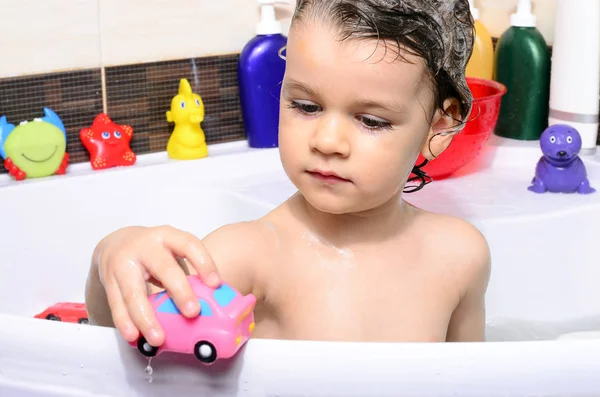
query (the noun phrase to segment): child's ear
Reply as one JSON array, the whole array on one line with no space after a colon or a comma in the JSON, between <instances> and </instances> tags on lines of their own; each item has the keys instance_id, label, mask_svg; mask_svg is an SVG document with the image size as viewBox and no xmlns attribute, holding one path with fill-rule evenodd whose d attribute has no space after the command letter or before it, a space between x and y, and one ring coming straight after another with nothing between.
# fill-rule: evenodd
<instances>
[{"instance_id":1,"label":"child's ear","mask_svg":"<svg viewBox=\"0 0 600 397\"><path fill-rule=\"evenodd\" d=\"M461 118L460 109L460 104L456 98L450 98L445 100L443 105L444 109L438 109L433 118L430 129L421 151L422 154L426 159L431 160L439 156L450 145L455 134L455 127L458 125Z\"/></svg>"}]
</instances>

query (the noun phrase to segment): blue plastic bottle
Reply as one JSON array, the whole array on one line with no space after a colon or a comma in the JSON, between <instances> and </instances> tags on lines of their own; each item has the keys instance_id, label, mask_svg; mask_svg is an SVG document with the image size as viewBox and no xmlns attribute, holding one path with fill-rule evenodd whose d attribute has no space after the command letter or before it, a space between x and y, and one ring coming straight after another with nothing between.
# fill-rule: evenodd
<instances>
[{"instance_id":1,"label":"blue plastic bottle","mask_svg":"<svg viewBox=\"0 0 600 397\"><path fill-rule=\"evenodd\" d=\"M280 22L276 20L275 15L274 3L283 2L279 0L259 0L261 7L261 19L256 30L257 36L247 43L241 53L238 68L238 77L242 112L247 139L250 147L257 148L269 148L278 147L278 133L281 84L285 71L285 60L281 54L287 43L287 38L282 33L282 27Z\"/></svg>"}]
</instances>

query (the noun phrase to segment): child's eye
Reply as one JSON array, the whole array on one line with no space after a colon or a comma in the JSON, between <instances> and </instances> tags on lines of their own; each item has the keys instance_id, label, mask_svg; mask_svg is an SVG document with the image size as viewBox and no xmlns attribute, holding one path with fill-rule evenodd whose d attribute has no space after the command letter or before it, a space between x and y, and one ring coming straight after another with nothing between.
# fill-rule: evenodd
<instances>
[{"instance_id":1,"label":"child's eye","mask_svg":"<svg viewBox=\"0 0 600 397\"><path fill-rule=\"evenodd\" d=\"M385 129L389 129L393 126L392 125L391 123L384 120L372 118L373 117L359 116L358 118L363 124L366 128L373 130Z\"/></svg>"},{"instance_id":2,"label":"child's eye","mask_svg":"<svg viewBox=\"0 0 600 397\"><path fill-rule=\"evenodd\" d=\"M320 106L310 102L303 102L291 101L289 106L288 107L292 109L296 109L302 113L309 114L314 114L321 110L322 110Z\"/></svg>"}]
</instances>

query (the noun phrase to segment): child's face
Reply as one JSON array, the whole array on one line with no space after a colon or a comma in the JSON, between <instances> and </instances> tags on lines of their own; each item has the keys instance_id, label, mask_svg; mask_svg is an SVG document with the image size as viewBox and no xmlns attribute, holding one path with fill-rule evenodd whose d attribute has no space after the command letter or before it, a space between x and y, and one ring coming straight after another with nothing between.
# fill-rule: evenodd
<instances>
[{"instance_id":1,"label":"child's face","mask_svg":"<svg viewBox=\"0 0 600 397\"><path fill-rule=\"evenodd\" d=\"M316 23L303 23L290 30L286 59L287 64L281 97L279 143L282 163L288 176L312 206L322 211L335 214L360 212L378 207L396 198L404 186L420 151L425 147L431 133L434 98L423 62L416 58L409 58L413 64L399 60L394 44L377 44L375 40L351 40L340 42L336 36L338 32ZM318 173L336 173L342 179L326 178Z\"/></svg>"}]
</instances>

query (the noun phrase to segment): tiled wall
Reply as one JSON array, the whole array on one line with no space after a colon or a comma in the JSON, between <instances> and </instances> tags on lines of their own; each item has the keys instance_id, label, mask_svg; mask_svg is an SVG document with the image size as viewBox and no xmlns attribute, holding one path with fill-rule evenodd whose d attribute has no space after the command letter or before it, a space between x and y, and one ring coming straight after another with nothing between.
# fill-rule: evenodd
<instances>
[{"instance_id":1,"label":"tiled wall","mask_svg":"<svg viewBox=\"0 0 600 397\"><path fill-rule=\"evenodd\" d=\"M133 125L134 129L132 147L137 154L164 150L172 126L167 123L165 113L169 107L172 96L176 94L180 78L188 78L194 91L203 97L206 108L206 119L202 126L210 143L244 138L237 86L237 59L239 51L253 36L259 12L257 0L43 0L0 0L0 9L5 17L0 25L0 115L6 115L10 123L15 123L41 116L43 106L48 106L60 115L68 130L68 149L73 162L86 161L90 158L78 139L79 129L90 126L96 114L104 110L117 123ZM509 17L518 0L476 0L484 22L497 37L508 25ZM534 0L540 28L548 40L552 41L552 25L556 0ZM286 5L277 5L278 17L282 22L287 33L295 0Z\"/></svg>"},{"instance_id":2,"label":"tiled wall","mask_svg":"<svg viewBox=\"0 0 600 397\"><path fill-rule=\"evenodd\" d=\"M89 127L95 116L102 111L102 90L100 69L96 68L79 71L51 73L24 77L16 77L0 79L0 115L5 115L8 122L16 125L21 121L43 116L43 106L48 107L55 111L61 118L67 130L67 151L70 155L72 162L84 161L89 158L79 140L79 129ZM5 168L0 166L0 172L6 172Z\"/></svg>"},{"instance_id":3,"label":"tiled wall","mask_svg":"<svg viewBox=\"0 0 600 397\"><path fill-rule=\"evenodd\" d=\"M67 149L72 163L88 161L90 156L79 140L79 131L91 125L96 115L105 110L115 123L132 125L134 131L131 147L136 154L164 151L173 126L167 122L166 112L170 107L172 97L178 93L180 78L187 78L194 92L199 94L203 99L206 115L202 125L208 143L245 139L237 82L237 69L238 55L232 54L177 60L118 66L108 66L104 68L104 80L101 68L13 77L0 79L0 114L6 116L9 122L15 125L21 121L43 116L43 107L49 107L60 116L67 130ZM7 172L2 166L0 172Z\"/></svg>"},{"instance_id":4,"label":"tiled wall","mask_svg":"<svg viewBox=\"0 0 600 397\"><path fill-rule=\"evenodd\" d=\"M4 17L0 29L0 47L1 51L0 78L13 76L159 61L181 59L238 52L253 35L259 12L256 0L221 0L217 1L199 0L30 0L0 0L0 9ZM499 35L508 26L510 15L518 0L475 0L475 4L480 8L483 22L488 26L493 35ZM556 0L533 0L541 31L551 43ZM278 16L287 32L295 0L290 0L289 5L277 5Z\"/></svg>"},{"instance_id":5,"label":"tiled wall","mask_svg":"<svg viewBox=\"0 0 600 397\"><path fill-rule=\"evenodd\" d=\"M225 56L212 56L154 63L110 67L106 68L107 110L112 119L128 123L135 128L132 150L137 153L153 152L165 150L171 129L167 122L165 113L168 109L172 98L178 91L180 77L187 77L194 91L202 97L205 105L205 120L201 123L209 142L222 142L244 138L244 133L239 98L236 73L238 57L234 54Z\"/></svg>"},{"instance_id":6,"label":"tiled wall","mask_svg":"<svg viewBox=\"0 0 600 397\"><path fill-rule=\"evenodd\" d=\"M206 117L202 125L209 143L245 139L237 85L237 61L239 51L252 36L259 15L256 5L246 0L222 0L210 3L204 0L152 1L126 0L0 0L0 9L6 17L0 25L0 115L5 115L12 124L42 116L43 106L51 107L61 117L67 129L68 147L72 162L88 161L90 156L79 140L79 130L90 126L97 114L105 110L116 123L133 125L132 149L138 154L164 150L173 125L167 122L165 113L169 108L172 97L177 94L180 78L188 78L194 92L201 95L205 103ZM0 165L0 174L7 171Z\"/></svg>"}]
</instances>

